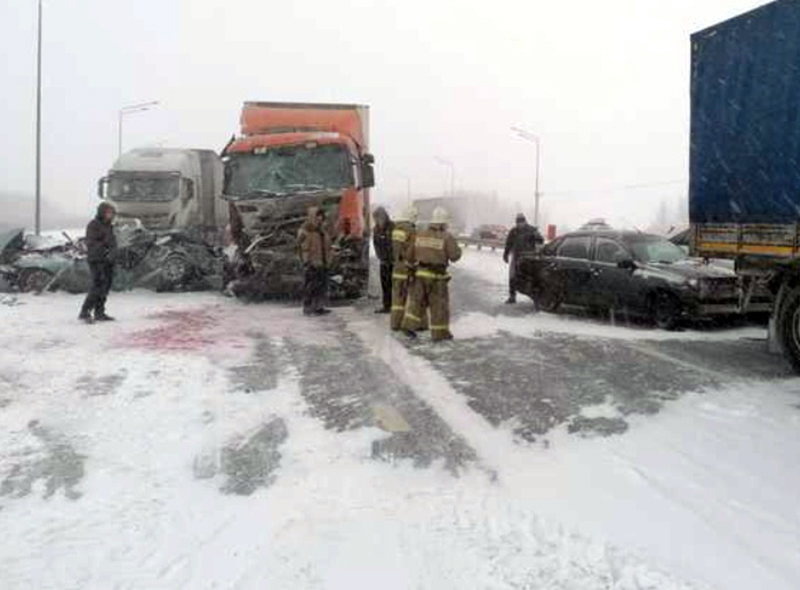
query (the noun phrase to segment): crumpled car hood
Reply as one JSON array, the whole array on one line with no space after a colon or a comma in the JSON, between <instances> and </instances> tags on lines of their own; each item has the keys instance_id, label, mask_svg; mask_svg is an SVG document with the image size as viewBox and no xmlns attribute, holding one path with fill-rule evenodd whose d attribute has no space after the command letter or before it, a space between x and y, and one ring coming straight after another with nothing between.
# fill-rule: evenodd
<instances>
[{"instance_id":1,"label":"crumpled car hood","mask_svg":"<svg viewBox=\"0 0 800 590\"><path fill-rule=\"evenodd\" d=\"M0 233L0 262L8 262L7 257L10 259L12 253L15 253L23 249L24 245L24 229L20 228Z\"/></svg>"},{"instance_id":2,"label":"crumpled car hood","mask_svg":"<svg viewBox=\"0 0 800 590\"><path fill-rule=\"evenodd\" d=\"M707 264L701 259L688 259L684 261L671 264L663 264L655 263L647 264L646 267L652 269L657 270L662 273L671 274L686 279L736 279L737 275L733 269L723 266L715 264Z\"/></svg>"}]
</instances>

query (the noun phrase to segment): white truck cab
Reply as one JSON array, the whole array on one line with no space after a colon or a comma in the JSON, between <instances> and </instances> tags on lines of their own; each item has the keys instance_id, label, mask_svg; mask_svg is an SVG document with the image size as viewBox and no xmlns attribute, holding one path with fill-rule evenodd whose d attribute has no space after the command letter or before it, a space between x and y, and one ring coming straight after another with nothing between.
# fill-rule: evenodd
<instances>
[{"instance_id":1,"label":"white truck cab","mask_svg":"<svg viewBox=\"0 0 800 590\"><path fill-rule=\"evenodd\" d=\"M224 173L222 161L212 150L145 148L131 150L118 158L106 176L100 179L98 186L98 195L115 206L120 222L138 220L145 228L153 230L168 230L173 229L200 230L205 239L215 242L221 241L228 218L228 203L221 198Z\"/></svg>"}]
</instances>

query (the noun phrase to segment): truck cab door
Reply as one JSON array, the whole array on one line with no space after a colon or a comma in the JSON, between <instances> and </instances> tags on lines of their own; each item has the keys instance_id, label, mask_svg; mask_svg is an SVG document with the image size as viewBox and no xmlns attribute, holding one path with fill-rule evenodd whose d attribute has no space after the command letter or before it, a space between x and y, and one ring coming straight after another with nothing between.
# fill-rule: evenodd
<instances>
[{"instance_id":1,"label":"truck cab door","mask_svg":"<svg viewBox=\"0 0 800 590\"><path fill-rule=\"evenodd\" d=\"M198 201L195 183L190 179L183 177L180 180L180 193L179 197L175 202L175 208L172 216L172 227L177 228L183 228L195 226L199 220L197 212L198 210Z\"/></svg>"}]
</instances>

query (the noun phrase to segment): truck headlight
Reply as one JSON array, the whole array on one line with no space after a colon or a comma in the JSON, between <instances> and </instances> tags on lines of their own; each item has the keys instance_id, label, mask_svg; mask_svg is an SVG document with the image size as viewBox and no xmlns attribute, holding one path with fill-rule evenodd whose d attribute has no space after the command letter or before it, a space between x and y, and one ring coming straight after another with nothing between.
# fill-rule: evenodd
<instances>
[{"instance_id":1,"label":"truck headlight","mask_svg":"<svg viewBox=\"0 0 800 590\"><path fill-rule=\"evenodd\" d=\"M700 280L698 279L689 279L686 283L687 286L692 289L698 289L700 285Z\"/></svg>"}]
</instances>

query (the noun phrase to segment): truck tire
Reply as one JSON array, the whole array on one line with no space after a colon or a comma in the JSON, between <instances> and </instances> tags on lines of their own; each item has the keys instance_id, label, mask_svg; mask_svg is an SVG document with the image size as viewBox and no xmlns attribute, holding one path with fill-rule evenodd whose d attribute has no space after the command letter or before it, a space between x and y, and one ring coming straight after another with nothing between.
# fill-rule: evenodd
<instances>
[{"instance_id":1,"label":"truck tire","mask_svg":"<svg viewBox=\"0 0 800 590\"><path fill-rule=\"evenodd\" d=\"M796 372L800 374L800 288L794 288L786 297L777 317L777 333L785 356Z\"/></svg>"}]
</instances>

